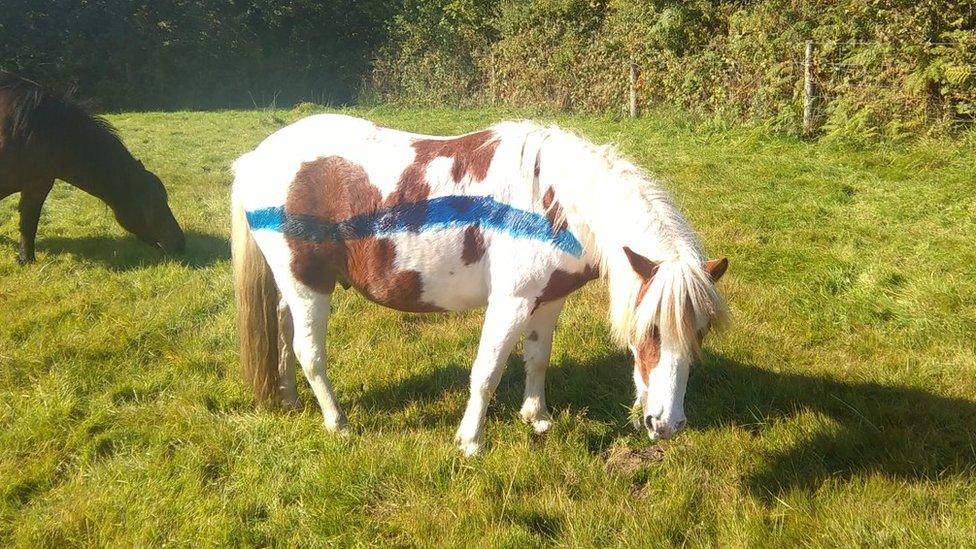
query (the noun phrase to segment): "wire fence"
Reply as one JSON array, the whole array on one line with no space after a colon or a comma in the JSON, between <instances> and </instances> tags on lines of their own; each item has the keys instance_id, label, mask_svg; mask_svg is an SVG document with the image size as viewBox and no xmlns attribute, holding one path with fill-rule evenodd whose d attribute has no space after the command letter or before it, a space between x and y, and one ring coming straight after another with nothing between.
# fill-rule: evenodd
<instances>
[{"instance_id":1,"label":"wire fence","mask_svg":"<svg viewBox=\"0 0 976 549\"><path fill-rule=\"evenodd\" d=\"M976 62L966 43L955 42L892 43L853 40L849 41L806 42L804 64L806 79L812 79L812 84L805 85L804 104L812 106L812 119L804 119L804 129L809 133L815 132L837 102L841 100L849 107L865 107L922 118L925 124L972 125L976 119Z\"/></svg>"},{"instance_id":2,"label":"wire fence","mask_svg":"<svg viewBox=\"0 0 976 549\"><path fill-rule=\"evenodd\" d=\"M720 82L727 94L726 99L748 115L764 116L776 111L777 106L794 99L798 84L802 103L803 129L807 135L816 134L828 120L843 121L845 117L872 116L876 123L913 128L938 124L956 127L976 126L976 41L887 42L858 40L840 41L810 41L801 43L777 63L727 66ZM623 109L636 117L644 80L640 68L632 61L629 66L627 104Z\"/></svg>"}]
</instances>

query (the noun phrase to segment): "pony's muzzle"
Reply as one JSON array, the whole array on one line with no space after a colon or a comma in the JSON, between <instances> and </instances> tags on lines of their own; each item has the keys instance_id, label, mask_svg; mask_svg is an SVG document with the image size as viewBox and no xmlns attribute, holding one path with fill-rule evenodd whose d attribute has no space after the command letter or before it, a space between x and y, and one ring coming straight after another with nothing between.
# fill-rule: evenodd
<instances>
[{"instance_id":1,"label":"pony's muzzle","mask_svg":"<svg viewBox=\"0 0 976 549\"><path fill-rule=\"evenodd\" d=\"M155 245L168 255L180 255L185 252L186 244L186 238L184 232L173 218L171 224L163 230L158 230L156 235L146 240L151 244Z\"/></svg>"},{"instance_id":2,"label":"pony's muzzle","mask_svg":"<svg viewBox=\"0 0 976 549\"><path fill-rule=\"evenodd\" d=\"M158 242L157 245L166 253L170 255L182 255L185 251L186 243L184 234L180 231L179 233L169 238L164 242Z\"/></svg>"},{"instance_id":3,"label":"pony's muzzle","mask_svg":"<svg viewBox=\"0 0 976 549\"><path fill-rule=\"evenodd\" d=\"M666 420L656 416L650 415L644 417L644 423L651 440L666 440L672 437L682 430L686 424L686 419L683 417L672 422Z\"/></svg>"}]
</instances>

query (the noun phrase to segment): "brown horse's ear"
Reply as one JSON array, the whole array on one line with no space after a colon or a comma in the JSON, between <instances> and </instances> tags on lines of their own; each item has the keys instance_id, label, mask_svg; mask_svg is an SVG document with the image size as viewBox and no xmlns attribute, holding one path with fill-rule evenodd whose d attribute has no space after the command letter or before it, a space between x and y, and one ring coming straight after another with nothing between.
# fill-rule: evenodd
<instances>
[{"instance_id":1,"label":"brown horse's ear","mask_svg":"<svg viewBox=\"0 0 976 549\"><path fill-rule=\"evenodd\" d=\"M650 280L654 275L658 268L658 264L647 258L635 252L630 248L625 246L623 249L634 271L645 281Z\"/></svg>"},{"instance_id":2,"label":"brown horse's ear","mask_svg":"<svg viewBox=\"0 0 976 549\"><path fill-rule=\"evenodd\" d=\"M728 258L720 258L722 259L708 260L703 265L704 269L709 275L714 282L717 282L725 273L728 267Z\"/></svg>"}]
</instances>

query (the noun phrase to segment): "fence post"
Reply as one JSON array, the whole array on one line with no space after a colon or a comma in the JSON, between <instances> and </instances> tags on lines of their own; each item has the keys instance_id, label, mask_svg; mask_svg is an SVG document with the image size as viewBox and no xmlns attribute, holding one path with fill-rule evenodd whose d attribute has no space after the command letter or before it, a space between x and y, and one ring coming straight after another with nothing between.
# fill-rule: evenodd
<instances>
[{"instance_id":1,"label":"fence post","mask_svg":"<svg viewBox=\"0 0 976 549\"><path fill-rule=\"evenodd\" d=\"M631 118L636 118L637 114L637 92L636 88L637 82L637 64L632 60L630 64L629 81L629 113Z\"/></svg>"},{"instance_id":2,"label":"fence post","mask_svg":"<svg viewBox=\"0 0 976 549\"><path fill-rule=\"evenodd\" d=\"M491 66L490 83L489 82L490 88L491 105L495 106L497 102L496 75L496 66L495 51L492 49L490 57Z\"/></svg>"},{"instance_id":3,"label":"fence post","mask_svg":"<svg viewBox=\"0 0 976 549\"><path fill-rule=\"evenodd\" d=\"M813 52L814 44L812 40L807 40L805 47L804 76L804 99L803 122L803 131L804 135L809 136L813 134L814 130L814 107L816 90L815 88L813 74Z\"/></svg>"}]
</instances>

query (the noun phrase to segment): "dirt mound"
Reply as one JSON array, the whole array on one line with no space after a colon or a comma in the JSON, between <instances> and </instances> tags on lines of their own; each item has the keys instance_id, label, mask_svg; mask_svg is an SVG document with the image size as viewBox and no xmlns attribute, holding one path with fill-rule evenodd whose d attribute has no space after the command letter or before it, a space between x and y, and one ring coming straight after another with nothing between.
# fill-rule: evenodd
<instances>
[{"instance_id":1,"label":"dirt mound","mask_svg":"<svg viewBox=\"0 0 976 549\"><path fill-rule=\"evenodd\" d=\"M607 452L605 460L607 470L614 473L630 475L636 472L642 465L662 461L665 455L665 447L658 444L635 450L624 446L615 446L610 448Z\"/></svg>"}]
</instances>

